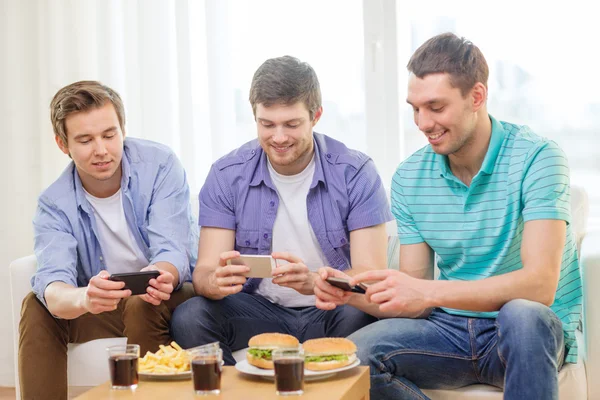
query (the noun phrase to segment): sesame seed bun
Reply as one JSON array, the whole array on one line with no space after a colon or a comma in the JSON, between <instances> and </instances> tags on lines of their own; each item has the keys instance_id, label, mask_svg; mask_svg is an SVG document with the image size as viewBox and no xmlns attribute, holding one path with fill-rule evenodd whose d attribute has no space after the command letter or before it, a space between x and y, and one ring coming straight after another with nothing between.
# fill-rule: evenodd
<instances>
[{"instance_id":1,"label":"sesame seed bun","mask_svg":"<svg viewBox=\"0 0 600 400\"><path fill-rule=\"evenodd\" d=\"M271 350L283 348L295 348L299 347L299 343L298 339L290 335L278 333L264 333L252 337L248 342L249 350L253 348L265 350ZM246 358L249 364L253 365L259 368L268 369L274 369L274 365L272 360L255 356L248 351L246 353Z\"/></svg>"},{"instance_id":2,"label":"sesame seed bun","mask_svg":"<svg viewBox=\"0 0 600 400\"><path fill-rule=\"evenodd\" d=\"M351 341L345 338L320 338L318 339L311 339L303 343L305 357L316 356L341 355L346 355L348 359L342 360L319 361L305 362L305 370L322 371L340 368L355 362L356 358L356 345Z\"/></svg>"},{"instance_id":3,"label":"sesame seed bun","mask_svg":"<svg viewBox=\"0 0 600 400\"><path fill-rule=\"evenodd\" d=\"M311 339L303 343L303 347L305 352L305 356L319 356L341 354L350 355L356 353L357 349L355 344L347 338L320 338L318 339Z\"/></svg>"},{"instance_id":4,"label":"sesame seed bun","mask_svg":"<svg viewBox=\"0 0 600 400\"><path fill-rule=\"evenodd\" d=\"M253 347L269 349L282 348L291 348L298 347L299 343L298 339L293 336L285 334L277 333L264 333L252 337L249 341L248 344L249 347Z\"/></svg>"}]
</instances>

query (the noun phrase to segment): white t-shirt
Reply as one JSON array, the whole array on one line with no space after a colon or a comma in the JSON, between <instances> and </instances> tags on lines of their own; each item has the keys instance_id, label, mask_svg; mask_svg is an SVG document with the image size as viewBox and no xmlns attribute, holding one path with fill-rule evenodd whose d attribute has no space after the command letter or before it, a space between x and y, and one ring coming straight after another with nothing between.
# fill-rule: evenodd
<instances>
[{"instance_id":1,"label":"white t-shirt","mask_svg":"<svg viewBox=\"0 0 600 400\"><path fill-rule=\"evenodd\" d=\"M85 191L85 195L92 208L95 218L99 241L107 271L111 273L137 272L144 267L148 266L149 262L137 244L127 223L124 212L121 190L107 198L97 198Z\"/></svg>"},{"instance_id":2,"label":"white t-shirt","mask_svg":"<svg viewBox=\"0 0 600 400\"><path fill-rule=\"evenodd\" d=\"M313 272L328 264L309 222L307 214L307 197L315 170L314 154L313 158L305 169L298 174L290 176L278 174L268 161L268 169L274 185L278 193L279 203L273 229L272 250L278 252L289 252L301 258L306 266ZM272 283L272 279L263 279L256 292L274 303L287 307L315 306L315 295L303 295L295 290ZM277 260L278 264L284 265L285 261Z\"/></svg>"}]
</instances>

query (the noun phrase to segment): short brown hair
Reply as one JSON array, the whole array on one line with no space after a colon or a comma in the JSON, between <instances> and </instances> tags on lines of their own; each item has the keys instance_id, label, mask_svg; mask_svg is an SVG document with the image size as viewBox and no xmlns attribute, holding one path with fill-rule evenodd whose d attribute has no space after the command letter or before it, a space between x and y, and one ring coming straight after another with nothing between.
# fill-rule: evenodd
<instances>
[{"instance_id":1,"label":"short brown hair","mask_svg":"<svg viewBox=\"0 0 600 400\"><path fill-rule=\"evenodd\" d=\"M414 52L406 68L417 77L422 78L427 75L437 73L448 73L450 77L450 82L453 87L460 89L464 97L478 81L487 86L489 71L487 63L480 49L471 42L463 37L459 37L452 33L443 33L429 39Z\"/></svg>"},{"instance_id":2,"label":"short brown hair","mask_svg":"<svg viewBox=\"0 0 600 400\"><path fill-rule=\"evenodd\" d=\"M51 121L53 128L54 134L60 138L66 146L67 142L66 119L71 114L104 106L107 102L111 102L118 117L121 130L124 132L125 120L125 114L122 100L118 93L112 89L96 81L79 81L64 87L57 92L51 102L50 107Z\"/></svg>"},{"instance_id":3,"label":"short brown hair","mask_svg":"<svg viewBox=\"0 0 600 400\"><path fill-rule=\"evenodd\" d=\"M309 64L291 56L285 56L269 59L262 64L254 74L250 90L249 100L255 116L258 103L268 107L274 104L283 104L290 105L300 101L304 103L308 109L311 121L314 117L316 112L321 106L321 95L319 82L315 72Z\"/></svg>"}]
</instances>

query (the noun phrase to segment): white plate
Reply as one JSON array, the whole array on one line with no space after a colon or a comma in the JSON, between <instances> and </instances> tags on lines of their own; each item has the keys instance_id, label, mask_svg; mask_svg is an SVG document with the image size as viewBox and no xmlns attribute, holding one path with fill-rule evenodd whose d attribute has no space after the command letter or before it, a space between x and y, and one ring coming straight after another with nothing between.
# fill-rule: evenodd
<instances>
[{"instance_id":1,"label":"white plate","mask_svg":"<svg viewBox=\"0 0 600 400\"><path fill-rule=\"evenodd\" d=\"M314 371L305 369L304 374L305 381L318 380L327 378L332 376L339 372L351 369L361 364L358 357L353 363L343 367L335 369L323 371ZM262 369L254 366L248 363L247 360L243 360L236 363L235 367L239 372L262 377L266 379L274 379L274 370L270 369Z\"/></svg>"},{"instance_id":2,"label":"white plate","mask_svg":"<svg viewBox=\"0 0 600 400\"><path fill-rule=\"evenodd\" d=\"M191 371L183 371L185 372L171 373L151 373L139 372L138 374L141 380L186 380L191 378Z\"/></svg>"},{"instance_id":3,"label":"white plate","mask_svg":"<svg viewBox=\"0 0 600 400\"><path fill-rule=\"evenodd\" d=\"M186 380L191 378L191 371L183 371L185 372L171 373L157 373L139 372L138 374L141 380ZM221 367L224 365L224 361L221 361Z\"/></svg>"}]
</instances>

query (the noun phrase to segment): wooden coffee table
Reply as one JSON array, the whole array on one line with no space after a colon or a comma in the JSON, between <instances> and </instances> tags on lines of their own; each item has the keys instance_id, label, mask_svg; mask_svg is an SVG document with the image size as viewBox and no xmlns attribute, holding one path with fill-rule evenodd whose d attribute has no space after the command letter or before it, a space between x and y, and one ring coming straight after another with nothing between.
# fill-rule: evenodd
<instances>
[{"instance_id":1,"label":"wooden coffee table","mask_svg":"<svg viewBox=\"0 0 600 400\"><path fill-rule=\"evenodd\" d=\"M332 377L323 380L304 382L304 394L300 396L292 396L287 398L331 400L368 400L370 385L368 366L360 366L349 370L341 372ZM193 399L198 400L201 396L195 396L191 379L182 381L140 381L138 387L135 392L131 391L111 390L109 381L86 392L76 398L83 400L114 399L161 399L165 400L180 399ZM231 366L225 366L222 371L221 395L201 397L208 399L282 399L275 392L275 382L258 377L241 373Z\"/></svg>"}]
</instances>

